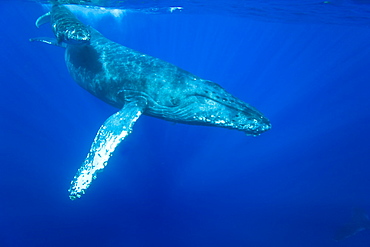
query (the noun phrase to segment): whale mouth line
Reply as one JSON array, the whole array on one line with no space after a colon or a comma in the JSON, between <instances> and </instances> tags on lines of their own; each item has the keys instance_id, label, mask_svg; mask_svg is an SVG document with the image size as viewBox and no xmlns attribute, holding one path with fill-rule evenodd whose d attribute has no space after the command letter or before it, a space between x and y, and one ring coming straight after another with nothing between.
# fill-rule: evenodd
<instances>
[{"instance_id":1,"label":"whale mouth line","mask_svg":"<svg viewBox=\"0 0 370 247\"><path fill-rule=\"evenodd\" d=\"M237 104L229 104L232 102L228 101L224 102L207 96L196 94L194 94L188 97L193 97L200 98L207 101L204 105L205 108L209 107L209 109L205 109L205 113L210 115L201 115L202 111L198 116L194 116L194 118L201 121L206 125L224 127L238 130L243 132L247 135L253 136L257 136L270 129L271 129L271 124L269 120L265 117L257 110L253 107L246 104L245 106L239 105L237 101L234 102ZM187 103L186 106L192 106L195 102ZM183 107L185 110L185 103L179 107ZM228 112L229 115L225 114L222 114L222 112ZM221 106L226 109L217 109Z\"/></svg>"}]
</instances>

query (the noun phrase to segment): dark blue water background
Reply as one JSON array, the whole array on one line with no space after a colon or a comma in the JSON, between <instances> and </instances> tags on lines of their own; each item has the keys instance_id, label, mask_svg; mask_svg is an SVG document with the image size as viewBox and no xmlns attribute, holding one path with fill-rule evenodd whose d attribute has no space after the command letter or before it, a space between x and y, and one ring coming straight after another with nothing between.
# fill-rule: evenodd
<instances>
[{"instance_id":1,"label":"dark blue water background","mask_svg":"<svg viewBox=\"0 0 370 247\"><path fill-rule=\"evenodd\" d=\"M49 26L35 27L34 21L47 11L37 3L8 1L0 3L1 38L0 43L0 144L1 169L0 178L0 247L70 246L187 247L245 247L314 247L366 247L370 245L370 231L364 231L337 243L332 238L336 228L350 220L352 207L361 207L370 212L370 96L370 33L366 19L345 22L334 17L335 10L328 16L331 22L283 19L227 13L215 13L211 11L180 11L169 13L128 12L122 18L89 16L88 22L107 37L126 46L163 59L202 77L217 82L230 92L261 110L272 121L273 129L257 137L247 137L243 133L226 129L175 124L144 116L139 119L132 134L119 146L109 164L82 199L70 202L67 191L71 179L84 159L96 132L105 119L116 111L79 87L70 77L65 66L63 48L28 42L31 37L52 36Z\"/></svg>"}]
</instances>

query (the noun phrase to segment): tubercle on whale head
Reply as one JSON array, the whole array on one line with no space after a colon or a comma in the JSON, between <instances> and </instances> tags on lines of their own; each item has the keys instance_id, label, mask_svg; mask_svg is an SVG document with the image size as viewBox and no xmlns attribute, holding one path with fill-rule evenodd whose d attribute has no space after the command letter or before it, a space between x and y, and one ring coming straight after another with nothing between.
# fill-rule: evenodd
<instances>
[{"instance_id":1,"label":"tubercle on whale head","mask_svg":"<svg viewBox=\"0 0 370 247\"><path fill-rule=\"evenodd\" d=\"M258 126L252 133L245 131L244 131L247 136L257 136L263 133L268 130L270 130L272 126L269 120L265 117L261 116L260 123L256 120L257 123L255 124Z\"/></svg>"}]
</instances>

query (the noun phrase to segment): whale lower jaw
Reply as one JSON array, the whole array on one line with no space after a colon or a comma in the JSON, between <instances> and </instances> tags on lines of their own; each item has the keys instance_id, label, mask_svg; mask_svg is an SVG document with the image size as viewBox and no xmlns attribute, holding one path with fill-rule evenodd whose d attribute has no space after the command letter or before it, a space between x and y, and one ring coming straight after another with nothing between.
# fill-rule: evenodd
<instances>
[{"instance_id":1,"label":"whale lower jaw","mask_svg":"<svg viewBox=\"0 0 370 247\"><path fill-rule=\"evenodd\" d=\"M162 119L173 122L194 125L198 125L218 127L237 130L244 132L247 136L257 136L270 129L271 129L270 121L260 113L252 107L249 108L245 107L242 111L219 103L205 97L197 96L192 96L197 99L184 105L180 105L175 107L169 107L161 106L157 104L153 107L148 107L144 113L146 115ZM149 104L155 104L152 100L148 100ZM203 101L203 105L199 103Z\"/></svg>"}]
</instances>

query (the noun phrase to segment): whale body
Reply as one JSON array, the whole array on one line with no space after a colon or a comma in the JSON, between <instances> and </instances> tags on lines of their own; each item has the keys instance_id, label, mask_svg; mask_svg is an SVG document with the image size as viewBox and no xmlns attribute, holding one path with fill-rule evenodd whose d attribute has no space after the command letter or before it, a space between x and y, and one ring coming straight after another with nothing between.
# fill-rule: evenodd
<instances>
[{"instance_id":1,"label":"whale body","mask_svg":"<svg viewBox=\"0 0 370 247\"><path fill-rule=\"evenodd\" d=\"M64 5L54 5L50 13L45 15L54 17L40 17L36 23L37 27L50 20L56 39L44 38L35 38L30 41L39 41L49 44L65 47L65 60L69 73L78 84L95 96L120 110L106 120L97 133L87 157L74 178L69 192L71 200L81 197L96 177L97 172L102 170L118 144L130 133L135 122L142 114L178 123L212 126L239 130L249 135L256 136L270 129L271 125L268 119L255 108L230 94L219 85L213 82L201 78L172 64L129 48L108 39L92 27L85 25L74 16Z\"/></svg>"}]
</instances>

